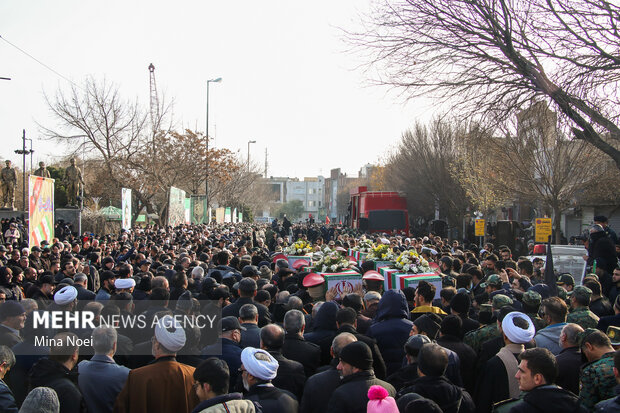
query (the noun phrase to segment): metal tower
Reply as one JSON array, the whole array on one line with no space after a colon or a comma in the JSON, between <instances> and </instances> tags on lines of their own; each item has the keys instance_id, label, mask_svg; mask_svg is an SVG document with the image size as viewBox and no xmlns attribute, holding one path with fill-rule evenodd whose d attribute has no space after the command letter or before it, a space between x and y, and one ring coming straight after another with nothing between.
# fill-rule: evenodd
<instances>
[{"instance_id":1,"label":"metal tower","mask_svg":"<svg viewBox=\"0 0 620 413\"><path fill-rule=\"evenodd\" d=\"M159 128L160 109L157 90L156 86L155 73L154 74L155 68L152 62L148 67L150 74L150 112L151 124L154 138L156 132Z\"/></svg>"}]
</instances>

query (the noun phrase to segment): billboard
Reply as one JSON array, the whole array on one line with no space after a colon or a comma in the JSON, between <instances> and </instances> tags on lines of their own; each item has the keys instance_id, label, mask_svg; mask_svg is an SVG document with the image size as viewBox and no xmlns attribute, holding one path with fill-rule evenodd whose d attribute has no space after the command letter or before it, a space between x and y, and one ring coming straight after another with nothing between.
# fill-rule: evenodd
<instances>
[{"instance_id":1,"label":"billboard","mask_svg":"<svg viewBox=\"0 0 620 413\"><path fill-rule=\"evenodd\" d=\"M190 199L191 223L194 224L199 224L208 223L208 217L206 199L205 195L192 195Z\"/></svg>"},{"instance_id":2,"label":"billboard","mask_svg":"<svg viewBox=\"0 0 620 413\"><path fill-rule=\"evenodd\" d=\"M131 189L126 188L122 188L122 196L121 217L122 229L129 230L131 229L131 219L132 215L131 206L132 196L131 198L132 193Z\"/></svg>"},{"instance_id":3,"label":"billboard","mask_svg":"<svg viewBox=\"0 0 620 413\"><path fill-rule=\"evenodd\" d=\"M184 224L185 220L185 191L175 187L170 187L169 200L168 223L169 226L176 226Z\"/></svg>"},{"instance_id":4,"label":"billboard","mask_svg":"<svg viewBox=\"0 0 620 413\"><path fill-rule=\"evenodd\" d=\"M31 175L29 178L29 247L40 246L43 240L51 242L54 237L54 179L40 177Z\"/></svg>"}]
</instances>

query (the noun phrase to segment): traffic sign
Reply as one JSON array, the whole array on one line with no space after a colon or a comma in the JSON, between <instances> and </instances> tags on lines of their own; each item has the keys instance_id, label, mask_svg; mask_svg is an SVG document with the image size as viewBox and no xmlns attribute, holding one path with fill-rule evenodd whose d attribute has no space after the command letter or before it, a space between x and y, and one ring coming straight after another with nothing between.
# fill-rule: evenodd
<instances>
[{"instance_id":1,"label":"traffic sign","mask_svg":"<svg viewBox=\"0 0 620 413\"><path fill-rule=\"evenodd\" d=\"M544 243L548 242L549 238L552 234L552 218L536 218L535 223L535 242L540 243Z\"/></svg>"},{"instance_id":2,"label":"traffic sign","mask_svg":"<svg viewBox=\"0 0 620 413\"><path fill-rule=\"evenodd\" d=\"M485 220L483 219L476 219L475 222L475 236L479 236L483 237L485 234Z\"/></svg>"}]
</instances>

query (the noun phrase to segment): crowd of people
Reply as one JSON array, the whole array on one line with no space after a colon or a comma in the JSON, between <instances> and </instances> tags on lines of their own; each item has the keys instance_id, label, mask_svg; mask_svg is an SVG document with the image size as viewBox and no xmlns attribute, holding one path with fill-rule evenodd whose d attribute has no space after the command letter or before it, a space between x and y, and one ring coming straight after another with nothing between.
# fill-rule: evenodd
<instances>
[{"instance_id":1,"label":"crowd of people","mask_svg":"<svg viewBox=\"0 0 620 413\"><path fill-rule=\"evenodd\" d=\"M340 226L309 223L280 225L234 224L136 228L113 235L70 235L29 248L16 224L3 228L4 242L0 247L0 412L209 412L321 413L360 412L611 412L620 411L620 397L616 393L620 373L620 279L617 236L600 216L584 246L588 269L587 274L546 274L542 258L516 257L507 246L463 244L436 236L413 237L408 234L362 234ZM326 289L324 278L303 264L291 263L281 253L298 238L310 242L315 260L326 254L343 254L367 241L388 246L395 253L414 249L441 278L441 288L427 281L399 290L387 289L372 260L350 260L349 268L362 275L363 287L342 291L337 296ZM46 311L91 315L92 320L141 316L158 320L150 329L99 322L94 328L37 325L37 316ZM216 327L211 330L182 322L217 313Z\"/></svg>"}]
</instances>

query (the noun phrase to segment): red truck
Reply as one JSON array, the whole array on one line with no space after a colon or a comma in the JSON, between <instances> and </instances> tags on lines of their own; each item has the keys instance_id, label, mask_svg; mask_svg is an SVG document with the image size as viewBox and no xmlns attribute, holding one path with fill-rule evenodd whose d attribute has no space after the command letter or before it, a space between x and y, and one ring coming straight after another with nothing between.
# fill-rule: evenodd
<instances>
[{"instance_id":1,"label":"red truck","mask_svg":"<svg viewBox=\"0 0 620 413\"><path fill-rule=\"evenodd\" d=\"M400 192L376 191L368 191L366 186L360 186L350 192L350 200L348 214L347 224L353 228L368 232L382 232L391 233L395 231L409 233L409 222L406 199Z\"/></svg>"}]
</instances>

